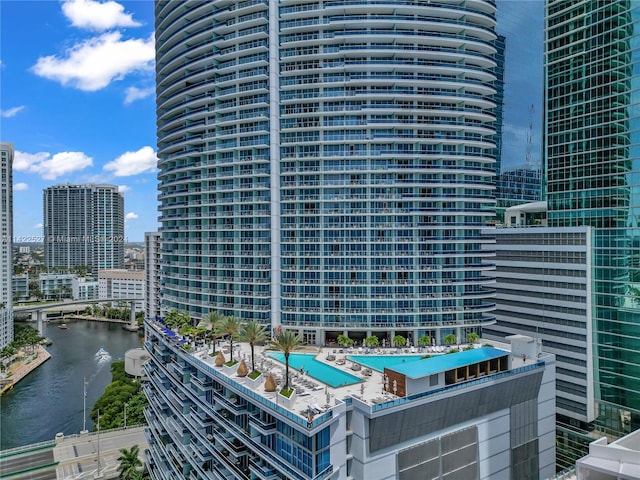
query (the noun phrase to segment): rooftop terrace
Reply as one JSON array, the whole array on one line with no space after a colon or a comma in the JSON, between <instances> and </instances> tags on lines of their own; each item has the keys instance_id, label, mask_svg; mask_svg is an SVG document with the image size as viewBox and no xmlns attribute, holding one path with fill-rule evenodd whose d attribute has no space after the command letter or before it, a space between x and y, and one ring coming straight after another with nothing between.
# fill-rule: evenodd
<instances>
[{"instance_id":1,"label":"rooftop terrace","mask_svg":"<svg viewBox=\"0 0 640 480\"><path fill-rule=\"evenodd\" d=\"M307 422L310 413L322 417L335 406L356 401L363 406L368 405L375 411L410 401L411 397L402 398L384 390L384 377L382 372L361 365L347 358L348 355L363 355L369 357L383 356L408 358L412 354L417 360L429 354L431 358L417 362L410 361L391 367L417 375L421 371L442 370L479 361L476 357L499 356L509 353L507 345L501 344L495 348L486 348L447 354L449 347L431 347L409 349L379 348L370 350L353 348L347 349L306 346L295 352L313 356L316 361L355 377L357 382L346 385L334 386L294 367L291 361L289 366L290 384L295 390L295 399L290 406L284 405L277 392L285 386L285 365L274 358L272 353L278 353L261 346L255 346L255 368L266 376L271 372L277 381L277 390L272 392L265 391L264 382L257 386L247 377L237 376L238 364L231 367L217 367L210 346L193 346L185 351L184 347L189 342L174 333L163 332L164 324L149 322L156 330L173 344L173 348L181 349L194 359L205 364L208 368L251 390L254 397L260 397L286 409ZM244 360L251 372L251 350L248 343L233 342L233 360ZM511 370L532 368L536 366L536 361L527 360L517 356L511 356ZM223 341L218 347L227 362L231 359L230 345ZM494 375L472 380L477 383L492 379ZM450 347L457 350L468 345ZM424 394L438 394L440 390ZM306 369L314 368L307 362Z\"/></svg>"}]
</instances>

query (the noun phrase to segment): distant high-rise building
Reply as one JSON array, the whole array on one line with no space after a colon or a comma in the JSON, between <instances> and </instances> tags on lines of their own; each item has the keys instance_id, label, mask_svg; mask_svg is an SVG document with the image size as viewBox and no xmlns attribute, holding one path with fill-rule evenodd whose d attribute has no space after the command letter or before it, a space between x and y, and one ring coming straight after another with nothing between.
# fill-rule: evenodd
<instances>
[{"instance_id":1,"label":"distant high-rise building","mask_svg":"<svg viewBox=\"0 0 640 480\"><path fill-rule=\"evenodd\" d=\"M13 184L12 169L14 154L14 144L1 142L0 147L0 266L0 350L13 341L13 295L12 288L13 266L12 254L13 236Z\"/></svg>"},{"instance_id":2,"label":"distant high-rise building","mask_svg":"<svg viewBox=\"0 0 640 480\"><path fill-rule=\"evenodd\" d=\"M145 272L145 318L154 319L161 315L160 278L160 236L159 232L145 232L145 248L144 252Z\"/></svg>"},{"instance_id":3,"label":"distant high-rise building","mask_svg":"<svg viewBox=\"0 0 640 480\"><path fill-rule=\"evenodd\" d=\"M636 127L640 119L640 75L636 67L640 61L640 48L636 40L640 22L640 3L624 0L575 2L570 0L546 0L545 79L546 104L545 121L545 174L549 227L593 226L594 269L591 273L594 281L593 308L593 341L597 416L595 423L573 425L574 429L588 432L596 429L613 436L618 436L640 427L640 274L637 260L640 256L640 226L637 219L640 209L637 180L640 175L640 131Z\"/></svg>"},{"instance_id":4,"label":"distant high-rise building","mask_svg":"<svg viewBox=\"0 0 640 480\"><path fill-rule=\"evenodd\" d=\"M498 177L496 188L496 216L499 223L504 223L504 218L505 210L510 207L527 203L540 201L542 197L542 174L540 169L526 168L514 168L502 172Z\"/></svg>"},{"instance_id":5,"label":"distant high-rise building","mask_svg":"<svg viewBox=\"0 0 640 480\"><path fill-rule=\"evenodd\" d=\"M43 194L44 214L44 259L46 268L59 267L68 268L87 265L96 277L99 269L124 269L124 198L115 185L88 184L89 185L58 185L45 189Z\"/></svg>"},{"instance_id":6,"label":"distant high-rise building","mask_svg":"<svg viewBox=\"0 0 640 480\"><path fill-rule=\"evenodd\" d=\"M163 308L186 310L196 319L212 311L298 331L307 343L322 344L346 332L358 341L371 334L381 339L401 335L415 340L427 334L440 344L448 333L460 338L494 321L489 279L483 277L482 229L493 216L496 151L496 85L500 45L495 29L495 1L375 2L375 7L359 2L299 2L262 0L242 2L156 2L157 106Z\"/></svg>"}]
</instances>

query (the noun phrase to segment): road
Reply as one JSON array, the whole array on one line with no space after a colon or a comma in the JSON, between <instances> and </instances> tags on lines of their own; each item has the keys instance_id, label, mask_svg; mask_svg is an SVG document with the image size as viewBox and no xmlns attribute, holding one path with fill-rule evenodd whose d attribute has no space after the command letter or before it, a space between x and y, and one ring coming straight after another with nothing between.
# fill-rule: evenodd
<instances>
[{"instance_id":1,"label":"road","mask_svg":"<svg viewBox=\"0 0 640 480\"><path fill-rule=\"evenodd\" d=\"M0 478L15 480L43 480L54 479L71 480L94 479L99 472L104 478L117 478L118 459L120 455L120 449L128 449L135 445L139 446L142 460L142 454L147 445L143 427L112 430L100 433L88 433L57 438L55 444L37 448L26 446L21 449L13 449L9 451L0 452Z\"/></svg>"}]
</instances>

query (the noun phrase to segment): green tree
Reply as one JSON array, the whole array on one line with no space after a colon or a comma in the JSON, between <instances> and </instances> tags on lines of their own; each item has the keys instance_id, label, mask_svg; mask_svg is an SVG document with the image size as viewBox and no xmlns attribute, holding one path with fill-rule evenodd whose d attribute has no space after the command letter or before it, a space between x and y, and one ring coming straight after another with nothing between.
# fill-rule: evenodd
<instances>
[{"instance_id":1,"label":"green tree","mask_svg":"<svg viewBox=\"0 0 640 480\"><path fill-rule=\"evenodd\" d=\"M365 340L365 345L370 348L374 348L378 346L379 344L379 340L377 336L372 336L374 335L367 337Z\"/></svg>"},{"instance_id":2,"label":"green tree","mask_svg":"<svg viewBox=\"0 0 640 480\"><path fill-rule=\"evenodd\" d=\"M397 335L393 337L393 344L397 347L402 347L406 345L406 339L401 335Z\"/></svg>"},{"instance_id":3,"label":"green tree","mask_svg":"<svg viewBox=\"0 0 640 480\"><path fill-rule=\"evenodd\" d=\"M124 361L116 361L111 364L112 382L106 387L104 392L94 405L91 412L90 416L93 421L97 422L98 410L100 413L100 429L107 429L121 427L124 425L124 404L127 403L127 425L143 424L146 423L143 412L148 403L146 397L142 391L140 382L127 375L124 369Z\"/></svg>"},{"instance_id":4,"label":"green tree","mask_svg":"<svg viewBox=\"0 0 640 480\"><path fill-rule=\"evenodd\" d=\"M134 445L128 450L124 448L119 450L122 454L116 459L120 462L118 468L119 478L123 480L135 480L142 471L143 464L139 457L139 445Z\"/></svg>"},{"instance_id":5,"label":"green tree","mask_svg":"<svg viewBox=\"0 0 640 480\"><path fill-rule=\"evenodd\" d=\"M341 334L337 336L337 341L340 346L345 347L347 348L352 346L354 342L354 341L347 336L348 335Z\"/></svg>"},{"instance_id":6,"label":"green tree","mask_svg":"<svg viewBox=\"0 0 640 480\"><path fill-rule=\"evenodd\" d=\"M215 342L218 337L216 330L216 326L222 318L222 315L215 311L210 311L202 320L206 327L208 331L208 333L204 340L208 337L210 341L210 344L213 344L213 354L216 354Z\"/></svg>"},{"instance_id":7,"label":"green tree","mask_svg":"<svg viewBox=\"0 0 640 480\"><path fill-rule=\"evenodd\" d=\"M479 339L480 338L479 335L473 332L471 332L467 334L467 341L472 344L476 343Z\"/></svg>"},{"instance_id":8,"label":"green tree","mask_svg":"<svg viewBox=\"0 0 640 480\"><path fill-rule=\"evenodd\" d=\"M453 334L449 334L444 337L444 343L447 345L455 345L457 340L455 335Z\"/></svg>"},{"instance_id":9,"label":"green tree","mask_svg":"<svg viewBox=\"0 0 640 480\"><path fill-rule=\"evenodd\" d=\"M285 360L285 389L289 391L289 356L293 351L302 347L302 339L299 334L295 334L291 331L287 330L283 330L272 340L271 340L268 349L277 350L283 352Z\"/></svg>"},{"instance_id":10,"label":"green tree","mask_svg":"<svg viewBox=\"0 0 640 480\"><path fill-rule=\"evenodd\" d=\"M233 343L234 339L238 339L240 334L241 328L240 324L236 318L232 316L222 316L218 321L215 326L215 330L218 335L223 336L228 338L230 343L230 362L233 362Z\"/></svg>"},{"instance_id":11,"label":"green tree","mask_svg":"<svg viewBox=\"0 0 640 480\"><path fill-rule=\"evenodd\" d=\"M418 345L423 347L431 345L431 337L427 335L423 336L421 336L418 340Z\"/></svg>"},{"instance_id":12,"label":"green tree","mask_svg":"<svg viewBox=\"0 0 640 480\"><path fill-rule=\"evenodd\" d=\"M243 326L241 333L241 339L249 343L251 351L251 360L252 374L255 370L254 353L254 348L257 343L263 342L268 339L268 334L265 326L254 320L251 320Z\"/></svg>"}]
</instances>

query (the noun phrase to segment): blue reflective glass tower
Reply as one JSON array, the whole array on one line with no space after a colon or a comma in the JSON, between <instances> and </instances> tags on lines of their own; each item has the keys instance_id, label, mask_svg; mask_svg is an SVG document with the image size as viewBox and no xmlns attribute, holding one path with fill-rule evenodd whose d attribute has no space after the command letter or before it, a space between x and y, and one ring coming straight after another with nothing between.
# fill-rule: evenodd
<instances>
[{"instance_id":1,"label":"blue reflective glass tower","mask_svg":"<svg viewBox=\"0 0 640 480\"><path fill-rule=\"evenodd\" d=\"M628 0L576 2L561 0L547 0L545 74L546 80L546 190L549 207L548 222L550 226L570 226L589 225L594 227L594 251L595 265L592 272L594 309L595 395L599 406L596 427L612 435L620 435L640 426L640 304L637 299L640 285L640 250L638 216L640 209L639 183L640 163L639 97L640 75L635 67L640 59L639 36L640 4Z\"/></svg>"}]
</instances>

